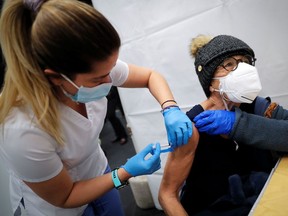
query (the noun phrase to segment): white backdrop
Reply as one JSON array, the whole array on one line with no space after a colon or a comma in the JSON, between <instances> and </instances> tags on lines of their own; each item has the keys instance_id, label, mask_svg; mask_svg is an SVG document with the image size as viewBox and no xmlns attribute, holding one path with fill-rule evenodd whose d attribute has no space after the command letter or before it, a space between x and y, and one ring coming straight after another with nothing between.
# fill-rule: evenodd
<instances>
[{"instance_id":1,"label":"white backdrop","mask_svg":"<svg viewBox=\"0 0 288 216\"><path fill-rule=\"evenodd\" d=\"M209 34L215 36L219 34L228 34L238 37L246 42L254 49L257 58L256 65L260 74L263 88L260 96L270 96L275 101L287 108L288 104L287 74L288 62L288 30L287 26L288 14L288 2L284 0L212 0L116 0L93 0L94 6L108 18L119 32L122 40L122 46L120 54L120 58L126 62L152 68L164 75L168 82L180 107L185 111L194 105L204 100L205 96L196 76L192 59L189 55L189 46L191 39L199 34ZM137 153L149 143L157 141L167 143L165 128L159 105L146 89L119 89L120 95L128 123L132 130L132 139ZM150 187L156 207L160 208L157 199L157 192L163 169L148 177ZM165 155L163 155L162 168L165 164Z\"/></svg>"},{"instance_id":2,"label":"white backdrop","mask_svg":"<svg viewBox=\"0 0 288 216\"><path fill-rule=\"evenodd\" d=\"M170 85L178 104L184 111L205 99L204 94L196 76L192 60L189 55L189 44L192 38L200 34L209 34L213 35L228 34L238 37L246 42L254 49L257 59L256 65L260 74L263 87L261 96L271 96L274 101L280 102L283 106L288 107L288 93L287 86L288 76L286 71L288 67L288 30L287 26L288 14L288 1L282 0L172 0L93 0L93 5L108 18L119 32L122 40L122 46L120 55L121 59L131 63L152 68L164 75ZM149 143L157 141L166 143L166 133L159 105L146 89L120 89L120 95L128 123L132 130L132 138L137 152ZM7 178L2 166L0 164L0 213L4 215L11 215L8 199ZM149 184L152 191L155 204L159 208L157 201L157 192L162 170L149 177ZM163 155L163 168L165 161L165 155Z\"/></svg>"},{"instance_id":3,"label":"white backdrop","mask_svg":"<svg viewBox=\"0 0 288 216\"><path fill-rule=\"evenodd\" d=\"M287 14L288 2L284 0L275 1L271 0L216 0L212 1L204 0L118 0L93 0L94 6L104 14L113 24L120 34L122 41L122 46L120 54L121 59L131 63L152 68L165 76L180 107L185 110L205 99L205 97L194 70L193 60L189 55L189 46L191 39L199 34L208 34L212 35L229 34L238 37L246 42L254 49L257 58L256 65L260 74L263 87L261 96L270 96L284 106L288 107L288 92L286 83L288 76L286 72L288 64L288 42ZM159 105L146 89L120 89L120 94L128 122L132 129L136 152L148 143L156 141L166 142L166 135Z\"/></svg>"}]
</instances>

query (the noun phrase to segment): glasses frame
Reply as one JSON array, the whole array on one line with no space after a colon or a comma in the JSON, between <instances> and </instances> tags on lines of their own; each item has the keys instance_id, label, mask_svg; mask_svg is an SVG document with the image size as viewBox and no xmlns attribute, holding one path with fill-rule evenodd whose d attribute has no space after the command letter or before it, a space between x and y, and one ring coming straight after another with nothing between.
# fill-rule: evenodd
<instances>
[{"instance_id":1,"label":"glasses frame","mask_svg":"<svg viewBox=\"0 0 288 216\"><path fill-rule=\"evenodd\" d=\"M238 64L241 62L247 63L248 62L244 62L243 59L236 59L233 57L229 57L225 59L218 67L222 67L223 68L227 71L230 72L236 70L238 68ZM231 59L230 58L234 59L236 63L236 66L232 68L234 69L229 69L225 68L228 66L226 64L226 67L223 63L228 59ZM248 60L250 65L255 66L255 63L257 59L256 58L249 55L243 55L244 58L245 56Z\"/></svg>"}]
</instances>

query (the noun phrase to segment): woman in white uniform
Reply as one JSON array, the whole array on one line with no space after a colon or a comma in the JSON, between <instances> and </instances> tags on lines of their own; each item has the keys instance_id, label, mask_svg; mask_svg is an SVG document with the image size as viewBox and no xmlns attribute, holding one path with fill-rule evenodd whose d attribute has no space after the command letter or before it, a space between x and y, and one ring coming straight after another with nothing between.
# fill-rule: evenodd
<instances>
[{"instance_id":1,"label":"woman in white uniform","mask_svg":"<svg viewBox=\"0 0 288 216\"><path fill-rule=\"evenodd\" d=\"M165 80L160 74L149 69L128 64L118 59L120 44L120 39L116 31L103 15L87 4L72 0L10 0L5 2L0 23L0 33L1 45L7 65L4 84L0 99L0 156L9 171L11 179L10 186L13 209L14 213L22 202L28 215L70 215L119 215L124 215L121 206L117 189L125 185L130 177L153 173L160 168L160 144L149 144L144 150L128 160L126 164L111 172L105 156L98 142L103 125L107 107L107 95L112 85L120 87L147 87L155 98L161 105L168 137L172 149L187 143L192 134L192 124L186 115L179 109Z\"/></svg>"}]
</instances>

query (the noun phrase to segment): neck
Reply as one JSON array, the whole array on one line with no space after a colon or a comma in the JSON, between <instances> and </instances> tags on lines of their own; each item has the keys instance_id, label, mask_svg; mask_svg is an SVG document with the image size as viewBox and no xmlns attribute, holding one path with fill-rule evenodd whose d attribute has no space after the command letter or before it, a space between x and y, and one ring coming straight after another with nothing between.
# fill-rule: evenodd
<instances>
[{"instance_id":1,"label":"neck","mask_svg":"<svg viewBox=\"0 0 288 216\"><path fill-rule=\"evenodd\" d=\"M60 88L59 88L57 92L58 92L58 100L64 104L77 112L85 117L87 117L86 107L84 103L79 103L72 100L66 96Z\"/></svg>"},{"instance_id":2,"label":"neck","mask_svg":"<svg viewBox=\"0 0 288 216\"><path fill-rule=\"evenodd\" d=\"M212 93L209 98L208 98L204 101L201 104L204 110L224 110L226 109L223 101L222 98L218 92L218 94ZM230 101L225 101L229 109L230 110L234 105L234 103Z\"/></svg>"}]
</instances>

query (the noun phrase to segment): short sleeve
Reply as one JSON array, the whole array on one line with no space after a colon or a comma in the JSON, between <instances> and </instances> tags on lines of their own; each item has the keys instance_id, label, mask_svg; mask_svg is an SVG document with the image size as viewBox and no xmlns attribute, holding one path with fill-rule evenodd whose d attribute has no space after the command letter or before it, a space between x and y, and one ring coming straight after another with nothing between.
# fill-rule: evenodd
<instances>
[{"instance_id":1,"label":"short sleeve","mask_svg":"<svg viewBox=\"0 0 288 216\"><path fill-rule=\"evenodd\" d=\"M39 182L47 180L52 178L59 174L63 167L63 163L57 153L57 145L54 139L42 130L35 128L14 128L8 130L4 136L4 142L1 146L0 149L9 168L21 179L28 182Z\"/></svg>"},{"instance_id":2,"label":"short sleeve","mask_svg":"<svg viewBox=\"0 0 288 216\"><path fill-rule=\"evenodd\" d=\"M122 61L118 59L115 66L112 70L110 74L111 79L114 86L120 86L127 80L129 72L129 68L127 63Z\"/></svg>"}]
</instances>

